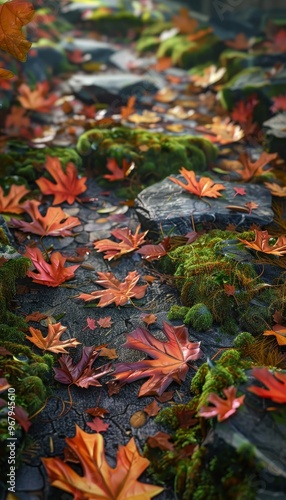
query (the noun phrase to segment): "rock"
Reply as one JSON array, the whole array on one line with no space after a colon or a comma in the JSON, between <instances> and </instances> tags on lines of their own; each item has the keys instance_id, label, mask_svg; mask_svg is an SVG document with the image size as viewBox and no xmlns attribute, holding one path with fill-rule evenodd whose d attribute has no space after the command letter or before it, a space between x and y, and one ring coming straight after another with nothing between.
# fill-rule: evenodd
<instances>
[{"instance_id":1,"label":"rock","mask_svg":"<svg viewBox=\"0 0 286 500\"><path fill-rule=\"evenodd\" d=\"M76 38L72 39L68 38L62 40L59 45L64 49L72 52L76 50L80 50L83 54L87 54L91 55L91 60L101 63L108 63L111 55L116 51L116 47L113 44L96 40L80 38Z\"/></svg>"},{"instance_id":2,"label":"rock","mask_svg":"<svg viewBox=\"0 0 286 500\"><path fill-rule=\"evenodd\" d=\"M248 228L254 223L263 226L269 224L273 219L273 213L271 207L271 194L266 188L253 184L238 184L245 189L246 195L234 198L234 184L229 182L222 182L226 189L222 192L223 196L217 199L211 198L201 199L185 191L167 178L143 190L135 200L136 211L143 228L151 230L154 234L163 234L183 235L194 229L193 225L210 223L224 230L229 223L239 227ZM249 213L244 213L226 208L228 206L243 206L251 200L258 204L258 208ZM182 180L183 176L173 176Z\"/></svg>"}]
</instances>

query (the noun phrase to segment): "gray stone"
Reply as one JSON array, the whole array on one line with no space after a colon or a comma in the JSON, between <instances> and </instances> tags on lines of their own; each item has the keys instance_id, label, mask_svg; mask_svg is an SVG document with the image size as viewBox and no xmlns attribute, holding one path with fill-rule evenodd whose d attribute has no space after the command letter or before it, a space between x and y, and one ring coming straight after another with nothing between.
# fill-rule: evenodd
<instances>
[{"instance_id":1,"label":"gray stone","mask_svg":"<svg viewBox=\"0 0 286 500\"><path fill-rule=\"evenodd\" d=\"M273 212L271 208L271 194L266 188L253 184L239 184L239 187L244 187L247 195L234 197L235 193L233 189L238 184L223 182L219 179L215 181L224 185L226 189L221 192L222 196L216 199L212 198L200 198L187 192L167 178L143 190L138 196L135 202L136 210L140 221L144 229L148 229L157 234L163 234L183 235L194 229L193 224L206 223L224 229L229 223L239 227L248 228L253 224L266 225L273 221ZM248 214L226 208L228 206L242 206L253 200L259 207ZM185 183L183 176L173 176L181 180Z\"/></svg>"}]
</instances>

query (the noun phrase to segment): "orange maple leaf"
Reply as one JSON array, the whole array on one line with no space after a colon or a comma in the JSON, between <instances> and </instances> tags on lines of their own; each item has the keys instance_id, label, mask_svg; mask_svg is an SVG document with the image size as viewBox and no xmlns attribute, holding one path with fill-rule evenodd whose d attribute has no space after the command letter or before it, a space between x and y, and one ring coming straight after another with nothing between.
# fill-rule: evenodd
<instances>
[{"instance_id":1,"label":"orange maple leaf","mask_svg":"<svg viewBox=\"0 0 286 500\"><path fill-rule=\"evenodd\" d=\"M100 240L94 243L94 248L99 252L105 252L104 259L110 260L118 258L139 248L145 241L145 237L149 231L143 233L139 233L141 227L139 223L134 234L131 233L130 229L126 228L118 229L111 231L111 235L118 239L122 240L120 243L107 239Z\"/></svg>"},{"instance_id":2,"label":"orange maple leaf","mask_svg":"<svg viewBox=\"0 0 286 500\"><path fill-rule=\"evenodd\" d=\"M25 186L11 185L9 192L5 197L2 187L0 185L0 213L14 213L19 214L24 212L24 208L20 205L20 201L24 196L30 192Z\"/></svg>"},{"instance_id":3,"label":"orange maple leaf","mask_svg":"<svg viewBox=\"0 0 286 500\"><path fill-rule=\"evenodd\" d=\"M263 335L268 336L275 336L277 341L278 345L282 345L280 346L286 345L286 327L279 324L277 324L273 326L272 330L268 330L264 331Z\"/></svg>"},{"instance_id":4,"label":"orange maple leaf","mask_svg":"<svg viewBox=\"0 0 286 500\"><path fill-rule=\"evenodd\" d=\"M66 201L70 204L74 203L78 195L86 191L87 188L85 183L88 177L78 178L76 166L71 162L67 163L66 168L64 173L59 160L60 159L49 156L47 158L46 169L56 182L55 184L44 177L40 177L36 182L43 194L48 195L54 195L53 205L61 204L62 202Z\"/></svg>"},{"instance_id":5,"label":"orange maple leaf","mask_svg":"<svg viewBox=\"0 0 286 500\"><path fill-rule=\"evenodd\" d=\"M110 181L115 181L122 180L126 179L135 167L134 161L130 163L125 159L122 160L122 167L119 166L115 158L110 158L107 160L107 164L106 166L109 171L113 173L111 174L107 174L102 176Z\"/></svg>"},{"instance_id":6,"label":"orange maple leaf","mask_svg":"<svg viewBox=\"0 0 286 500\"><path fill-rule=\"evenodd\" d=\"M223 119L218 116L212 117L212 123L201 126L197 126L196 130L204 133L204 136L213 142L217 142L223 145L228 144L239 141L244 137L244 132L240 126L233 123L229 117Z\"/></svg>"},{"instance_id":7,"label":"orange maple leaf","mask_svg":"<svg viewBox=\"0 0 286 500\"><path fill-rule=\"evenodd\" d=\"M177 184L185 190L197 196L201 197L206 196L204 197L216 198L223 195L219 191L226 189L222 184L217 184L211 179L207 177L201 177L199 181L196 180L196 176L194 171L189 171L183 167L180 172L183 176L187 182L187 184L185 184L181 181L175 178L169 177L171 181Z\"/></svg>"},{"instance_id":8,"label":"orange maple leaf","mask_svg":"<svg viewBox=\"0 0 286 500\"><path fill-rule=\"evenodd\" d=\"M126 118L134 112L134 109L136 101L136 96L132 96L128 99L127 106L122 106L120 111L121 113L121 118Z\"/></svg>"},{"instance_id":9,"label":"orange maple leaf","mask_svg":"<svg viewBox=\"0 0 286 500\"><path fill-rule=\"evenodd\" d=\"M65 261L66 263L66 258L59 253L61 252L55 252L51 254L50 259L50 263L46 262L42 253L38 248L32 248L26 247L26 252L24 256L28 257L32 262L37 272L28 271L27 276L33 279L33 282L44 285L54 287L58 286L64 282L74 277L74 272L80 266L78 265L64 267Z\"/></svg>"},{"instance_id":10,"label":"orange maple leaf","mask_svg":"<svg viewBox=\"0 0 286 500\"><path fill-rule=\"evenodd\" d=\"M1 20L0 29L0 48L9 53L14 57L22 62L26 61L27 53L30 48L32 43L25 39L25 37L22 32L22 27L28 23L32 18L34 14L34 9L31 3L19 0L12 0L0 5L0 16ZM7 78L10 78L9 74Z\"/></svg>"},{"instance_id":11,"label":"orange maple leaf","mask_svg":"<svg viewBox=\"0 0 286 500\"><path fill-rule=\"evenodd\" d=\"M98 319L97 322L98 326L102 328L110 328L113 323L112 319L111 321L111 316L106 316L108 317L103 317Z\"/></svg>"},{"instance_id":12,"label":"orange maple leaf","mask_svg":"<svg viewBox=\"0 0 286 500\"><path fill-rule=\"evenodd\" d=\"M99 272L97 273L100 279L94 282L107 289L106 290L96 291L89 293L83 293L77 297L85 301L89 301L100 298L98 305L100 307L104 307L113 303L114 302L116 306L121 306L127 303L132 298L140 299L144 296L148 285L137 285L140 277L136 270L128 273L128 275L122 283L110 272Z\"/></svg>"},{"instance_id":13,"label":"orange maple leaf","mask_svg":"<svg viewBox=\"0 0 286 500\"><path fill-rule=\"evenodd\" d=\"M194 33L198 26L198 21L190 16L190 11L186 8L181 8L178 14L174 16L173 16L172 20L174 27L176 27L181 33L188 34Z\"/></svg>"},{"instance_id":14,"label":"orange maple leaf","mask_svg":"<svg viewBox=\"0 0 286 500\"><path fill-rule=\"evenodd\" d=\"M265 182L264 184L270 191L273 196L280 197L286 197L286 186L281 187L279 184L275 183L271 183Z\"/></svg>"},{"instance_id":15,"label":"orange maple leaf","mask_svg":"<svg viewBox=\"0 0 286 500\"><path fill-rule=\"evenodd\" d=\"M236 398L236 387L232 386L226 389L223 389L223 392L226 397L226 399L221 398L221 397L214 393L211 393L208 398L208 401L212 403L215 406L202 406L198 414L199 416L207 418L211 418L217 416L219 422L225 420L235 413L239 407L243 404L245 395Z\"/></svg>"},{"instance_id":16,"label":"orange maple leaf","mask_svg":"<svg viewBox=\"0 0 286 500\"><path fill-rule=\"evenodd\" d=\"M149 314L142 314L141 317L142 321L148 326L155 323L157 320L157 316L151 313Z\"/></svg>"},{"instance_id":17,"label":"orange maple leaf","mask_svg":"<svg viewBox=\"0 0 286 500\"><path fill-rule=\"evenodd\" d=\"M86 433L76 426L76 435L72 438L66 438L66 442L71 451L78 459L82 466L85 476L81 476L62 460L58 458L44 458L42 459L47 471L49 478L51 484L73 495L74 500L81 500L85 498L89 500L134 500L135 498L147 500L152 498L163 491L162 487L141 483L137 479L144 471L149 466L150 462L139 454L133 437L126 446L120 446L117 455L117 464L115 468L111 468L106 459L104 451L104 439L100 433L92 434Z\"/></svg>"},{"instance_id":18,"label":"orange maple leaf","mask_svg":"<svg viewBox=\"0 0 286 500\"><path fill-rule=\"evenodd\" d=\"M225 41L225 44L233 49L238 50L248 50L250 43L250 42L244 33L240 33L236 35L235 39L231 40Z\"/></svg>"},{"instance_id":19,"label":"orange maple leaf","mask_svg":"<svg viewBox=\"0 0 286 500\"><path fill-rule=\"evenodd\" d=\"M65 341L60 340L61 335L68 329L59 323L54 324L48 324L48 333L46 337L43 337L42 332L38 329L32 328L34 327L29 327L29 331L32 336L31 337L27 335L26 338L40 349L56 353L67 353L65 347L76 347L80 342L75 338L69 338Z\"/></svg>"},{"instance_id":20,"label":"orange maple leaf","mask_svg":"<svg viewBox=\"0 0 286 500\"><path fill-rule=\"evenodd\" d=\"M149 380L144 383L139 392L139 396L155 395L160 396L171 383L173 380L180 384L182 380L184 381L189 369L188 363L198 359L201 353L200 348L200 342L190 342L188 339L188 331L186 327L182 326L175 327L172 325L164 322L163 331L168 340L164 342L155 338L147 329L140 327L127 336L127 342L122 346L142 351L150 356L152 360L146 359L132 363L117 363L113 376L116 378L107 384L111 388L119 384L122 385L135 381L139 379L149 377Z\"/></svg>"},{"instance_id":21,"label":"orange maple leaf","mask_svg":"<svg viewBox=\"0 0 286 500\"><path fill-rule=\"evenodd\" d=\"M274 255L281 256L286 255L286 236L279 236L274 244L270 245L269 241L274 238L270 235L269 235L267 230L261 231L255 229L255 240L252 242L246 241L248 240L238 239L248 247L261 252Z\"/></svg>"},{"instance_id":22,"label":"orange maple leaf","mask_svg":"<svg viewBox=\"0 0 286 500\"><path fill-rule=\"evenodd\" d=\"M264 368L254 368L251 373L253 376L267 387L267 389L256 386L249 386L247 390L261 397L270 399L275 402L281 404L286 403L286 374L278 372L271 373L267 368L263 367Z\"/></svg>"},{"instance_id":23,"label":"orange maple leaf","mask_svg":"<svg viewBox=\"0 0 286 500\"><path fill-rule=\"evenodd\" d=\"M263 169L267 164L278 157L277 153L270 154L263 152L259 159L254 162L252 162L250 157L245 153L241 153L238 158L242 165L242 168L237 171L241 177L244 182L248 182L254 177L262 176L268 173L271 169L271 167L266 170Z\"/></svg>"},{"instance_id":24,"label":"orange maple leaf","mask_svg":"<svg viewBox=\"0 0 286 500\"><path fill-rule=\"evenodd\" d=\"M49 90L49 86L48 82L41 82L37 84L35 90L31 90L28 85L23 83L19 86L18 90L20 94L17 98L21 104L25 109L34 110L38 112L49 113L57 100L58 100L58 95L52 94L47 97L46 96Z\"/></svg>"},{"instance_id":25,"label":"orange maple leaf","mask_svg":"<svg viewBox=\"0 0 286 500\"><path fill-rule=\"evenodd\" d=\"M49 207L45 216L42 216L38 208L41 203L35 200L27 200L22 206L25 212L27 212L32 219L32 222L27 222L12 218L9 223L10 227L19 228L21 231L44 236L48 235L53 236L62 236L60 237L70 236L73 234L70 229L81 224L77 217L72 217L68 215L59 207L55 208Z\"/></svg>"}]
</instances>

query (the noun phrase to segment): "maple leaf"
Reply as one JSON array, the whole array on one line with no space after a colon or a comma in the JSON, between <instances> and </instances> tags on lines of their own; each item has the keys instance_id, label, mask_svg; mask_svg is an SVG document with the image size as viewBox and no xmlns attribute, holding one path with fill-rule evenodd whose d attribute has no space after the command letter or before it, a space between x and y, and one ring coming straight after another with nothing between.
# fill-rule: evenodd
<instances>
[{"instance_id":1,"label":"maple leaf","mask_svg":"<svg viewBox=\"0 0 286 500\"><path fill-rule=\"evenodd\" d=\"M58 99L58 96L56 94L52 94L47 97L44 97L47 95L49 88L48 82L41 82L37 84L35 90L31 90L28 85L24 83L19 86L18 90L20 94L17 98L18 100L25 109L32 110L39 112L50 113L55 103Z\"/></svg>"},{"instance_id":2,"label":"maple leaf","mask_svg":"<svg viewBox=\"0 0 286 500\"><path fill-rule=\"evenodd\" d=\"M207 177L201 177L199 181L196 180L196 176L194 171L189 171L183 167L180 171L181 175L184 177L188 184L185 184L181 181L175 178L168 177L171 181L177 184L185 190L197 196L201 197L206 196L204 197L216 198L223 195L219 191L226 189L222 184L217 184L211 179Z\"/></svg>"},{"instance_id":3,"label":"maple leaf","mask_svg":"<svg viewBox=\"0 0 286 500\"><path fill-rule=\"evenodd\" d=\"M146 405L143 411L149 416L151 417L153 416L157 416L161 409L161 408L158 404L156 400L153 400L150 404Z\"/></svg>"},{"instance_id":4,"label":"maple leaf","mask_svg":"<svg viewBox=\"0 0 286 500\"><path fill-rule=\"evenodd\" d=\"M235 193L234 197L238 195L245 195L247 194L245 190L245 188L239 187L235 187L232 189L236 192Z\"/></svg>"},{"instance_id":5,"label":"maple leaf","mask_svg":"<svg viewBox=\"0 0 286 500\"><path fill-rule=\"evenodd\" d=\"M156 316L153 314L142 314L141 317L142 321L148 326L151 324L154 324L157 320L157 316Z\"/></svg>"},{"instance_id":6,"label":"maple leaf","mask_svg":"<svg viewBox=\"0 0 286 500\"><path fill-rule=\"evenodd\" d=\"M25 317L25 321L28 322L32 321L37 322L39 322L48 317L48 315L43 313L40 313L40 311L36 311L36 312L30 314Z\"/></svg>"},{"instance_id":7,"label":"maple leaf","mask_svg":"<svg viewBox=\"0 0 286 500\"><path fill-rule=\"evenodd\" d=\"M87 422L87 425L94 431L99 433L100 432L104 432L108 429L109 425L109 424L104 422L101 418L97 417L95 417L92 422Z\"/></svg>"},{"instance_id":8,"label":"maple leaf","mask_svg":"<svg viewBox=\"0 0 286 500\"><path fill-rule=\"evenodd\" d=\"M117 359L118 357L117 352L116 354L116 349L110 349L106 347L103 347L100 351L100 352L99 356L103 357L107 357L109 359Z\"/></svg>"},{"instance_id":9,"label":"maple leaf","mask_svg":"<svg viewBox=\"0 0 286 500\"><path fill-rule=\"evenodd\" d=\"M12 106L10 112L7 116L5 122L5 128L7 132L11 136L20 135L23 128L28 128L30 124L30 119L26 114L26 110L18 106Z\"/></svg>"},{"instance_id":10,"label":"maple leaf","mask_svg":"<svg viewBox=\"0 0 286 500\"><path fill-rule=\"evenodd\" d=\"M134 114L134 108L136 101L136 96L132 96L128 99L127 106L122 106L120 111L121 113L121 117L122 119L126 118L132 114L133 112Z\"/></svg>"},{"instance_id":11,"label":"maple leaf","mask_svg":"<svg viewBox=\"0 0 286 500\"><path fill-rule=\"evenodd\" d=\"M263 335L268 336L275 336L277 341L278 345L282 345L280 346L286 345L286 327L283 326L279 324L277 324L273 326L272 330L268 330L264 331Z\"/></svg>"},{"instance_id":12,"label":"maple leaf","mask_svg":"<svg viewBox=\"0 0 286 500\"><path fill-rule=\"evenodd\" d=\"M224 290L227 296L235 296L235 292L236 292L234 285L226 284L224 284Z\"/></svg>"},{"instance_id":13,"label":"maple leaf","mask_svg":"<svg viewBox=\"0 0 286 500\"><path fill-rule=\"evenodd\" d=\"M186 8L182 8L178 11L180 12L172 18L173 25L182 33L186 34L190 34L194 33L198 26L198 21L190 16L190 11Z\"/></svg>"},{"instance_id":14,"label":"maple leaf","mask_svg":"<svg viewBox=\"0 0 286 500\"><path fill-rule=\"evenodd\" d=\"M236 35L235 39L226 41L225 40L225 44L233 49L241 51L242 50L248 50L250 44L248 39L247 38L244 33L240 33Z\"/></svg>"},{"instance_id":15,"label":"maple leaf","mask_svg":"<svg viewBox=\"0 0 286 500\"><path fill-rule=\"evenodd\" d=\"M103 317L98 319L97 322L98 326L102 328L110 328L113 323L111 320L111 316L107 316L109 317Z\"/></svg>"},{"instance_id":16,"label":"maple leaf","mask_svg":"<svg viewBox=\"0 0 286 500\"><path fill-rule=\"evenodd\" d=\"M279 184L275 183L271 183L265 182L264 184L270 191L273 196L282 197L286 197L286 188L285 186L281 187Z\"/></svg>"},{"instance_id":17,"label":"maple leaf","mask_svg":"<svg viewBox=\"0 0 286 500\"><path fill-rule=\"evenodd\" d=\"M149 436L147 440L147 444L152 448L158 448L162 450L174 451L174 444L169 441L172 437L172 436L168 434L161 431L159 431L153 436Z\"/></svg>"},{"instance_id":18,"label":"maple leaf","mask_svg":"<svg viewBox=\"0 0 286 500\"><path fill-rule=\"evenodd\" d=\"M202 74L196 74L192 75L191 79L195 86L198 86L203 88L207 88L207 87L216 83L222 79L226 72L226 68L218 68L214 65L210 65L202 71Z\"/></svg>"},{"instance_id":19,"label":"maple leaf","mask_svg":"<svg viewBox=\"0 0 286 500\"><path fill-rule=\"evenodd\" d=\"M256 209L260 206L258 204L252 201L245 203L244 207L248 208L249 212L249 214L251 214L253 209L254 210Z\"/></svg>"},{"instance_id":20,"label":"maple leaf","mask_svg":"<svg viewBox=\"0 0 286 500\"><path fill-rule=\"evenodd\" d=\"M137 479L142 473L149 466L150 462L139 454L133 437L126 446L120 446L117 455L117 464L115 468L111 468L106 460L104 450L104 441L102 435L99 433L92 434L86 433L76 426L76 435L72 438L66 438L67 445L76 456L81 464L85 476L81 476L77 473L67 464L58 458L43 458L42 460L46 468L49 478L50 484L72 494L75 500L83 500L83 498L90 500L129 500L140 499L148 500L152 498L163 491L163 488L148 484L140 483Z\"/></svg>"},{"instance_id":21,"label":"maple leaf","mask_svg":"<svg viewBox=\"0 0 286 500\"><path fill-rule=\"evenodd\" d=\"M117 181L126 179L135 167L134 161L130 163L125 159L122 160L122 167L119 166L115 158L110 158L107 160L107 164L106 166L109 171L113 173L111 174L107 174L102 176L110 181Z\"/></svg>"},{"instance_id":22,"label":"maple leaf","mask_svg":"<svg viewBox=\"0 0 286 500\"><path fill-rule=\"evenodd\" d=\"M271 170L271 167L266 170L263 169L267 164L278 157L277 153L270 154L263 152L259 159L254 162L252 162L250 157L245 153L241 153L238 158L242 165L242 168L238 172L244 182L248 182L254 177L265 175L267 173Z\"/></svg>"},{"instance_id":23,"label":"maple leaf","mask_svg":"<svg viewBox=\"0 0 286 500\"><path fill-rule=\"evenodd\" d=\"M24 185L19 186L17 185L11 185L8 195L4 195L4 191L0 185L0 213L14 213L19 214L25 211L20 204L20 200L26 195L30 192Z\"/></svg>"},{"instance_id":24,"label":"maple leaf","mask_svg":"<svg viewBox=\"0 0 286 500\"><path fill-rule=\"evenodd\" d=\"M50 263L46 262L42 253L38 248L32 248L26 247L26 251L25 256L31 259L32 262L37 271L37 272L28 271L27 276L33 279L33 282L44 285L54 287L58 286L64 282L74 277L74 272L80 266L78 265L71 266L65 268L64 265L67 259L59 253L61 252L55 252L51 254L50 259Z\"/></svg>"},{"instance_id":25,"label":"maple leaf","mask_svg":"<svg viewBox=\"0 0 286 500\"><path fill-rule=\"evenodd\" d=\"M54 368L55 376L55 380L64 384L74 384L79 387L83 388L87 388L90 386L102 387L98 379L112 371L111 363L102 366L95 369L91 367L99 355L99 351L93 346L83 346L80 360L77 364L73 364L73 359L67 354L63 354L58 360L61 367L59 368Z\"/></svg>"},{"instance_id":26,"label":"maple leaf","mask_svg":"<svg viewBox=\"0 0 286 500\"><path fill-rule=\"evenodd\" d=\"M128 272L128 274L123 282L121 282L110 272L105 273L101 271L97 273L100 278L96 283L107 289L100 291L95 291L88 294L84 293L77 297L85 301L89 301L100 298L98 305L98 307L104 307L113 303L114 302L116 306L121 306L127 303L133 297L137 299L143 298L146 292L147 285L136 285L140 278L140 276L136 271Z\"/></svg>"},{"instance_id":27,"label":"maple leaf","mask_svg":"<svg viewBox=\"0 0 286 500\"><path fill-rule=\"evenodd\" d=\"M96 329L96 321L93 319L88 317L87 320L87 324L83 330L81 331L84 331L89 328L89 329L93 330Z\"/></svg>"},{"instance_id":28,"label":"maple leaf","mask_svg":"<svg viewBox=\"0 0 286 500\"><path fill-rule=\"evenodd\" d=\"M55 208L53 207L49 207L45 216L42 216L38 208L41 203L36 200L28 200L22 204L22 208L30 215L32 222L27 222L12 218L9 223L10 227L18 228L22 231L43 236L49 235L50 236L59 236L63 237L68 236L72 236L73 232L69 230L81 224L77 217L72 217L68 215L59 207Z\"/></svg>"},{"instance_id":29,"label":"maple leaf","mask_svg":"<svg viewBox=\"0 0 286 500\"><path fill-rule=\"evenodd\" d=\"M34 14L34 9L32 3L19 0L12 0L0 5L0 16L1 20L0 31L0 48L10 54L17 59L22 62L26 61L27 53L33 43L26 40L21 28L28 23L32 18Z\"/></svg>"},{"instance_id":30,"label":"maple leaf","mask_svg":"<svg viewBox=\"0 0 286 500\"><path fill-rule=\"evenodd\" d=\"M255 229L255 240L252 242L246 241L248 240L238 239L248 247L261 252L274 255L281 256L286 254L286 236L279 236L274 244L270 246L269 241L274 238L270 235L269 235L267 230L261 231Z\"/></svg>"},{"instance_id":31,"label":"maple leaf","mask_svg":"<svg viewBox=\"0 0 286 500\"><path fill-rule=\"evenodd\" d=\"M223 389L223 392L226 397L226 399L221 398L221 397L214 393L211 393L207 400L215 406L202 406L198 413L199 416L207 418L211 418L217 416L219 422L225 420L235 413L238 408L242 405L244 401L245 395L236 398L236 387L232 386L226 389Z\"/></svg>"},{"instance_id":32,"label":"maple leaf","mask_svg":"<svg viewBox=\"0 0 286 500\"><path fill-rule=\"evenodd\" d=\"M271 373L267 368L263 367L264 368L254 368L251 373L254 377L267 387L267 389L256 386L249 386L247 390L261 397L270 399L275 402L281 404L286 403L286 373L276 372Z\"/></svg>"},{"instance_id":33,"label":"maple leaf","mask_svg":"<svg viewBox=\"0 0 286 500\"><path fill-rule=\"evenodd\" d=\"M247 100L242 100L238 101L232 111L231 116L232 120L237 122L242 125L247 123L252 122L254 109L259 103L259 102L256 95L251 95L253 96L249 96Z\"/></svg>"},{"instance_id":34,"label":"maple leaf","mask_svg":"<svg viewBox=\"0 0 286 500\"><path fill-rule=\"evenodd\" d=\"M150 356L152 360L145 359L134 363L117 363L114 374L115 379L107 384L111 387L119 382L121 384L130 383L139 379L148 377L150 379L144 383L139 392L139 396L156 395L160 396L171 383L173 381L180 383L185 380L186 375L189 369L188 362L193 361L199 358L201 353L200 348L200 342L189 342L187 328L183 326L175 327L165 322L163 323L163 331L168 340L164 342L158 340L145 328L139 327L127 336L127 341L124 345L124 347L142 351Z\"/></svg>"},{"instance_id":35,"label":"maple leaf","mask_svg":"<svg viewBox=\"0 0 286 500\"><path fill-rule=\"evenodd\" d=\"M66 201L70 204L74 203L74 202L81 193L85 192L87 188L85 183L88 177L78 178L76 166L71 162L67 163L66 168L64 173L59 159L54 157L48 156L47 158L46 169L56 182L55 184L44 177L40 177L36 182L41 191L44 195L54 195L53 205L61 204Z\"/></svg>"},{"instance_id":36,"label":"maple leaf","mask_svg":"<svg viewBox=\"0 0 286 500\"><path fill-rule=\"evenodd\" d=\"M56 353L67 353L65 347L75 347L81 343L75 338L70 338L64 341L60 340L61 335L68 329L59 323L54 324L48 324L48 335L44 338L41 331L32 327L29 327L29 331L32 337L26 336L26 340L27 339L34 344L40 349Z\"/></svg>"},{"instance_id":37,"label":"maple leaf","mask_svg":"<svg viewBox=\"0 0 286 500\"><path fill-rule=\"evenodd\" d=\"M145 245L136 252L137 253L141 255L145 259L149 261L158 260L162 257L165 256L170 248L171 244L171 239L170 237L166 237L157 245Z\"/></svg>"},{"instance_id":38,"label":"maple leaf","mask_svg":"<svg viewBox=\"0 0 286 500\"><path fill-rule=\"evenodd\" d=\"M207 124L204 126L200 126L196 127L196 130L204 133L207 138L213 142L217 142L223 145L232 143L240 141L244 136L244 132L239 125L234 124L229 117L223 119L218 116L212 117L212 124Z\"/></svg>"},{"instance_id":39,"label":"maple leaf","mask_svg":"<svg viewBox=\"0 0 286 500\"><path fill-rule=\"evenodd\" d=\"M94 248L99 252L105 252L104 259L110 260L118 258L125 254L129 253L137 249L141 245L146 241L144 239L148 232L140 233L139 232L141 228L140 223L136 229L134 234L132 234L129 228L116 229L111 231L111 235L120 240L120 243L107 239L99 240L94 243Z\"/></svg>"},{"instance_id":40,"label":"maple leaf","mask_svg":"<svg viewBox=\"0 0 286 500\"><path fill-rule=\"evenodd\" d=\"M95 407L97 408L90 408L85 410L85 412L92 416L97 417L105 418L104 417L104 415L109 413L109 411L104 408L100 407Z\"/></svg>"},{"instance_id":41,"label":"maple leaf","mask_svg":"<svg viewBox=\"0 0 286 500\"><path fill-rule=\"evenodd\" d=\"M280 95L272 98L272 100L273 104L270 109L274 113L281 111L283 112L286 111L286 95Z\"/></svg>"}]
</instances>

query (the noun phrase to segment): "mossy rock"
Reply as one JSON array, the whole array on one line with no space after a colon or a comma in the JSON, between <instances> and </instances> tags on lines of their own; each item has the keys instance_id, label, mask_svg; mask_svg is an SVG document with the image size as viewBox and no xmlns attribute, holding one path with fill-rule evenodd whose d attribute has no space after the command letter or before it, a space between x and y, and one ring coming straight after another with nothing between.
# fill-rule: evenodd
<instances>
[{"instance_id":1,"label":"mossy rock","mask_svg":"<svg viewBox=\"0 0 286 500\"><path fill-rule=\"evenodd\" d=\"M194 329L200 332L204 332L208 330L212 327L213 321L213 317L211 313L207 307L202 303L198 303L190 308L184 318L184 322L191 325Z\"/></svg>"},{"instance_id":2,"label":"mossy rock","mask_svg":"<svg viewBox=\"0 0 286 500\"><path fill-rule=\"evenodd\" d=\"M188 135L176 137L170 135L123 127L118 127L111 129L95 129L85 132L79 139L77 145L77 151L82 155L86 165L89 169L91 174L95 176L108 173L106 166L107 158L115 158L118 164L122 166L122 161L134 162L136 166L130 176L131 181L136 175L137 181L137 192L147 186L161 180L171 174L178 173L181 167L201 172L205 171L209 163L215 160L217 153L217 148L208 141L200 137Z\"/></svg>"},{"instance_id":3,"label":"mossy rock","mask_svg":"<svg viewBox=\"0 0 286 500\"><path fill-rule=\"evenodd\" d=\"M245 69L250 68L256 67L265 68L273 67L279 62L286 62L286 55L282 54L274 54L256 53L250 54L252 53L236 50L229 49L222 52L220 56L220 65L227 69L226 75L227 79L231 79Z\"/></svg>"},{"instance_id":4,"label":"mossy rock","mask_svg":"<svg viewBox=\"0 0 286 500\"><path fill-rule=\"evenodd\" d=\"M190 308L185 306L173 305L168 313L168 316L167 316L169 320L179 320L179 319L183 320L187 314L189 312Z\"/></svg>"}]
</instances>

